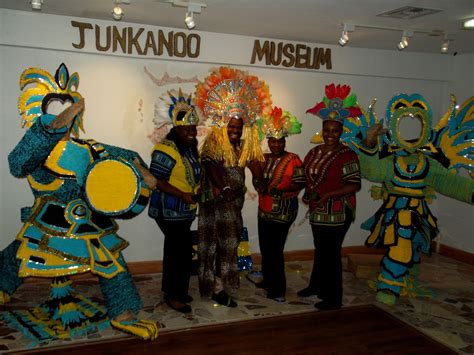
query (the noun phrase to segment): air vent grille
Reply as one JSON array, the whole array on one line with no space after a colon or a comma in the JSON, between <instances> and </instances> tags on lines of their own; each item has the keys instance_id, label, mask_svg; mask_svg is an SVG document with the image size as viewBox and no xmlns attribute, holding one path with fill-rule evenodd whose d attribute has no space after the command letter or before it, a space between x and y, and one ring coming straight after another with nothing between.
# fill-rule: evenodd
<instances>
[{"instance_id":1,"label":"air vent grille","mask_svg":"<svg viewBox=\"0 0 474 355\"><path fill-rule=\"evenodd\" d=\"M382 13L377 15L377 16L393 18L402 19L412 19L437 13L443 11L441 10L424 8L408 6L400 8Z\"/></svg>"}]
</instances>

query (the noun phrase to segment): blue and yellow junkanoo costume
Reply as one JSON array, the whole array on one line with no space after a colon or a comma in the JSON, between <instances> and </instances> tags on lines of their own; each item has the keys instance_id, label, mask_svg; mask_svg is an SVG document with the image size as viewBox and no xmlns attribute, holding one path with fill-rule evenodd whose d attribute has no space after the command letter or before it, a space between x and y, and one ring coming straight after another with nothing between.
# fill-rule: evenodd
<instances>
[{"instance_id":1,"label":"blue and yellow junkanoo costume","mask_svg":"<svg viewBox=\"0 0 474 355\"><path fill-rule=\"evenodd\" d=\"M24 71L19 81L22 89L29 84L37 85L24 91L19 101L19 108L29 129L8 157L11 174L19 178L26 177L35 198L33 207L23 208L21 217L24 224L13 243L0 253L0 293L5 303L22 282L23 278L31 276L55 278L52 294L42 309L53 319L59 320L64 330L83 327L101 320L101 311L92 303L80 296L74 298L70 293L70 283L65 276L91 272L99 277L101 289L105 299L107 315L112 319L128 310L136 314L143 305L121 253L129 243L117 235L118 226L113 217L126 218L135 216L144 209L148 201L149 191L142 181L142 176L132 163L135 158L144 165L136 152L98 143L92 140L65 139L71 133L77 136L81 124L82 112L76 116L72 126L55 129L47 128L56 117L45 113L48 103L53 100L78 102L81 97L76 91L79 81L77 72L70 77L66 67L63 63L57 71L55 77L40 69L32 68ZM51 325L37 325L34 332L39 340L64 334L51 332ZM130 331L145 338L154 338L154 332L144 331L140 334ZM131 324L116 327L126 331ZM32 322L39 322L39 319L28 319Z\"/></svg>"},{"instance_id":2,"label":"blue and yellow junkanoo costume","mask_svg":"<svg viewBox=\"0 0 474 355\"><path fill-rule=\"evenodd\" d=\"M428 204L437 192L464 202L472 203L474 184L473 180L456 175L456 169L465 168L471 171L474 167L472 159L474 131L474 98L469 99L459 109L453 97L453 105L435 128L431 128L432 114L427 102L421 95L415 94L411 95L401 94L392 98L387 107L386 114L388 131L374 148L369 148L358 142L357 135L363 136L366 128L376 123L377 119L372 109L357 122L349 123L351 131L347 140L359 155L363 177L375 182L382 182L382 187L372 187L372 196L377 199L383 199L383 203L375 215L362 224L362 228L371 231L366 243L368 247L388 248L381 262L382 268L376 284L378 300L392 305L398 296L409 294L413 291L413 280L409 276L411 267L420 262L421 253L429 254L432 239L438 235L437 220L430 211ZM399 125L402 120L408 118L417 119L421 124L421 133L418 139L404 140L399 131Z\"/></svg>"}]
</instances>

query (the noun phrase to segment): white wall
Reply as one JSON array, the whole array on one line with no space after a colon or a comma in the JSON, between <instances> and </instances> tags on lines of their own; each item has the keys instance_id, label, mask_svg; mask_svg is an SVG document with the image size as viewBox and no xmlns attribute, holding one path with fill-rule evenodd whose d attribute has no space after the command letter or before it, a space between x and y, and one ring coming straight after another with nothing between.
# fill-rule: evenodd
<instances>
[{"instance_id":1,"label":"white wall","mask_svg":"<svg viewBox=\"0 0 474 355\"><path fill-rule=\"evenodd\" d=\"M199 32L202 39L200 59L196 60L116 55L104 55L89 47L79 51L71 47L71 42L77 42L77 33L70 25L71 18L58 16L0 9L0 95L1 99L0 112L0 249L12 240L20 228L19 211L21 207L31 205L33 200L26 181L13 178L8 171L7 155L23 135L17 110L18 80L22 70L31 66L44 68L53 74L60 63L66 63L71 73L78 71L81 80L79 90L86 99L86 111L84 117L85 137L135 150L148 162L153 143L147 138L153 128L154 106L160 94L176 85L158 87L152 81L144 69L159 77L166 72L172 76L204 78L211 67L225 63L244 69L266 81L270 87L274 103L295 114L303 124L303 134L288 139L287 148L303 157L311 147L308 139L322 127L319 120L304 113L323 97L325 85L332 82L349 84L357 94L361 105L367 107L374 96L378 99L377 112L383 117L385 105L392 96L401 92L423 94L431 104L435 117L439 117L449 103L448 91L453 90L460 97L467 97L466 90L473 92L472 83L458 85L470 68L471 58L412 53L332 47L333 70L290 70L249 64L253 38L248 37ZM124 255L131 261L162 259L163 236L154 222L144 213L135 219L121 222L120 234L131 242ZM444 242L449 240L449 245L474 253L471 222L473 210L471 206L444 199L433 204L433 210L439 218ZM359 228L360 223L371 216L380 204L371 200L368 193L371 183L364 181L362 189L358 196L358 218L347 235L344 246L362 245L368 233ZM288 239L286 250L312 249L311 231L305 216L306 209L302 206L300 213ZM250 193L242 214L249 231L252 252L258 252L256 229L256 201ZM102 26L118 24L105 21L75 20L96 23ZM464 224L451 219L453 215L463 216ZM195 84L182 84L184 90L192 91ZM445 200L454 205L454 209L444 207ZM145 26L155 31L158 27Z\"/></svg>"}]
</instances>

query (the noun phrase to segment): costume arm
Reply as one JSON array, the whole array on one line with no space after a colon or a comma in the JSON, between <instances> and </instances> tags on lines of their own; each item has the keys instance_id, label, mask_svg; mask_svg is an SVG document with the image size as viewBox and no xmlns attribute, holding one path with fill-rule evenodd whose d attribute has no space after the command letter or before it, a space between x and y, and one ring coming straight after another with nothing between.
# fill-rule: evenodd
<instances>
[{"instance_id":1,"label":"costume arm","mask_svg":"<svg viewBox=\"0 0 474 355\"><path fill-rule=\"evenodd\" d=\"M67 132L67 128L63 127L58 129L49 129L45 127L54 120L56 116L46 114L39 117L35 123L31 126L16 146L8 156L9 165L11 174L16 177L24 177L32 173L48 156L57 143L64 137Z\"/></svg>"},{"instance_id":2,"label":"costume arm","mask_svg":"<svg viewBox=\"0 0 474 355\"><path fill-rule=\"evenodd\" d=\"M430 185L438 192L449 197L468 203L473 203L474 185L474 180L457 175L451 172L445 168L439 163L433 159L429 159L430 164L429 171L427 178L428 184Z\"/></svg>"},{"instance_id":3,"label":"costume arm","mask_svg":"<svg viewBox=\"0 0 474 355\"><path fill-rule=\"evenodd\" d=\"M362 150L357 152L359 158L361 174L363 178L375 182L384 182L385 180L390 179L390 177L393 173L393 167L391 159L387 158L380 159L378 156L378 153L373 154L369 154Z\"/></svg>"}]
</instances>

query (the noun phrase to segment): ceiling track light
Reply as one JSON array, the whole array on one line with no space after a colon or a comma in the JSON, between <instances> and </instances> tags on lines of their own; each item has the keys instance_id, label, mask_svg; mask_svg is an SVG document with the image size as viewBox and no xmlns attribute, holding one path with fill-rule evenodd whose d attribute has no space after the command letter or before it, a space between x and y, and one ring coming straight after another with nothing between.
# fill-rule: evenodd
<instances>
[{"instance_id":1,"label":"ceiling track light","mask_svg":"<svg viewBox=\"0 0 474 355\"><path fill-rule=\"evenodd\" d=\"M440 49L440 53L443 54L447 54L449 50L449 47L450 43L453 39L453 37L448 35L446 32L443 37L443 40Z\"/></svg>"},{"instance_id":2,"label":"ceiling track light","mask_svg":"<svg viewBox=\"0 0 474 355\"><path fill-rule=\"evenodd\" d=\"M188 29L190 30L194 28L195 28L196 24L194 20L193 12L186 12L185 21L185 23Z\"/></svg>"},{"instance_id":3,"label":"ceiling track light","mask_svg":"<svg viewBox=\"0 0 474 355\"><path fill-rule=\"evenodd\" d=\"M338 42L341 47L345 46L348 42L349 40L349 32L353 32L355 30L355 26L352 24L344 24L342 34Z\"/></svg>"},{"instance_id":4,"label":"ceiling track light","mask_svg":"<svg viewBox=\"0 0 474 355\"><path fill-rule=\"evenodd\" d=\"M114 0L114 7L112 11L112 16L114 20L119 21L123 18L124 14L124 12L121 6L119 5L128 5L130 4L130 0Z\"/></svg>"},{"instance_id":5,"label":"ceiling track light","mask_svg":"<svg viewBox=\"0 0 474 355\"><path fill-rule=\"evenodd\" d=\"M177 7L183 7L187 8L184 21L186 25L189 30L193 29L197 26L196 25L194 14L199 13L201 13L202 8L208 7L207 6L207 4L201 3L197 3L180 0L166 0L165 2L172 4L172 6Z\"/></svg>"},{"instance_id":6,"label":"ceiling track light","mask_svg":"<svg viewBox=\"0 0 474 355\"><path fill-rule=\"evenodd\" d=\"M410 31L404 30L402 36L401 40L398 44L397 47L400 51L403 50L408 47L410 38L413 37L413 31Z\"/></svg>"},{"instance_id":7,"label":"ceiling track light","mask_svg":"<svg viewBox=\"0 0 474 355\"><path fill-rule=\"evenodd\" d=\"M32 0L30 1L32 9L35 10L36 10L40 11L44 2L42 1L44 0Z\"/></svg>"}]
</instances>

